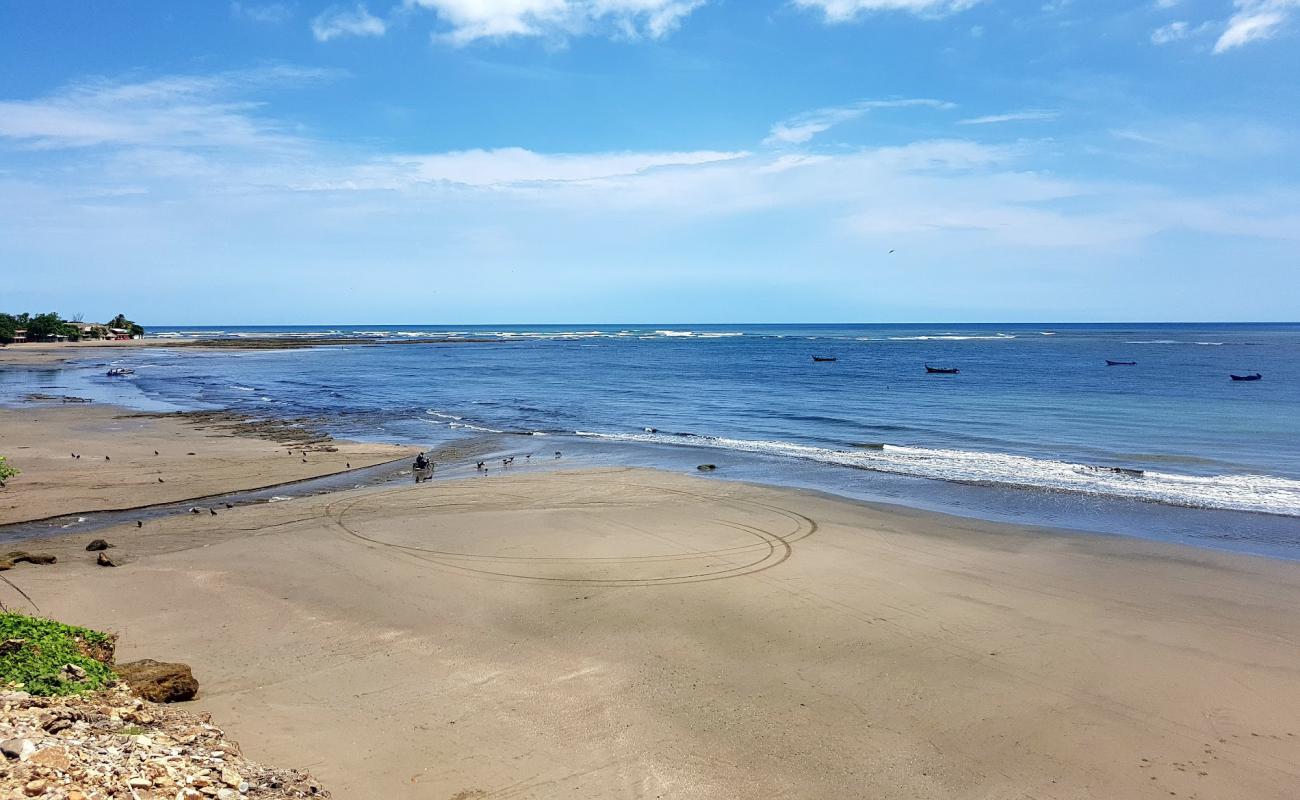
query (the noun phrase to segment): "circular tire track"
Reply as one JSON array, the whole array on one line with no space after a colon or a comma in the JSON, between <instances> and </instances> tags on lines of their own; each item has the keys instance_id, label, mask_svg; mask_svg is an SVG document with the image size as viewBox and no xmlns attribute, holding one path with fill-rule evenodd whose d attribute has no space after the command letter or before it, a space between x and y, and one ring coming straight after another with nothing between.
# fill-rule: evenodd
<instances>
[{"instance_id":1,"label":"circular tire track","mask_svg":"<svg viewBox=\"0 0 1300 800\"><path fill-rule=\"evenodd\" d=\"M704 521L731 529L754 540L745 544L704 550L687 549L660 555L606 557L554 556L513 556L449 550L392 542L364 533L350 517L382 502L382 498L373 496L329 505L327 515L342 532L369 545L393 550L452 571L488 579L567 585L614 587L662 586L713 581L759 573L785 562L793 553L792 545L817 531L817 523L808 517L777 506L750 500L711 497L687 491L627 482L621 485L751 512L758 511L784 519L790 524L764 527L713 517ZM491 510L553 509L573 500L572 496L549 497L544 500L507 492L495 492L485 498L477 487L474 502L459 502L442 494L426 503L400 510L414 512L484 509L485 502L492 504ZM545 574L545 567L561 567L581 571L585 567L594 572L616 572L624 565L630 573L662 566L667 574L655 576L558 576ZM667 572L671 568L691 560L715 561L683 574ZM579 502L578 506L610 507L622 504ZM405 488L401 494L417 491Z\"/></svg>"}]
</instances>

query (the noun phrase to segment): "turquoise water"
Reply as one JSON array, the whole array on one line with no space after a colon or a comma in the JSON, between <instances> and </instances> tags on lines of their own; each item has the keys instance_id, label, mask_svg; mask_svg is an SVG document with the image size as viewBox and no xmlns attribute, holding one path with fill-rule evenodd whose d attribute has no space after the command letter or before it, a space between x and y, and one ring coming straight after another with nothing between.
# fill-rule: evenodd
<instances>
[{"instance_id":1,"label":"turquoise water","mask_svg":"<svg viewBox=\"0 0 1300 800\"><path fill-rule=\"evenodd\" d=\"M639 463L685 469L704 461L719 464L718 475L794 485L978 516L1144 535L1294 558L1300 545L1300 324L1097 325L934 325L806 325L332 326L277 328L149 328L160 338L266 336L361 336L392 344L275 351L184 352L159 348L114 353L111 364L137 370L130 379L108 379L104 358L43 373L42 386L143 407L226 407L273 416L322 418L337 434L434 445L466 436L494 437L501 452L566 452L566 458L602 463ZM0 377L0 400L31 389L34 378ZM489 343L395 344L425 337L488 338ZM1228 375L1259 371L1265 378L1253 383L1233 382ZM960 369L957 375L927 375L926 363ZM1138 362L1135 366L1106 366L1106 359Z\"/></svg>"}]
</instances>

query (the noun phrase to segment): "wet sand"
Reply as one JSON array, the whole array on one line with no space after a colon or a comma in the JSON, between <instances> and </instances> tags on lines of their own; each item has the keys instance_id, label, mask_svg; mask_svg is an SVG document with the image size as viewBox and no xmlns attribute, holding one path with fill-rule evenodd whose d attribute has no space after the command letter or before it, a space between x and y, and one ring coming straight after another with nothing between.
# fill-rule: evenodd
<instances>
[{"instance_id":1,"label":"wet sand","mask_svg":"<svg viewBox=\"0 0 1300 800\"><path fill-rule=\"evenodd\" d=\"M0 410L0 454L23 473L0 491L0 525L79 512L132 508L273 485L345 471L397 459L414 452L414 448L324 440L308 428L300 429L301 436L283 426L268 426L258 435L237 435L232 429L238 422L213 420L200 416L163 416L140 414L110 406L88 405L38 404Z\"/></svg>"},{"instance_id":2,"label":"wet sand","mask_svg":"<svg viewBox=\"0 0 1300 800\"><path fill-rule=\"evenodd\" d=\"M113 543L117 569L95 567L83 533L40 542L60 563L5 572L51 616L121 633L120 655L190 662L202 684L200 701L255 759L309 768L342 798L759 798L1291 798L1300 781L1300 575L1296 565L1118 538L1028 530L659 471L619 469L555 472L523 467L486 477L362 489L95 532ZM118 449L152 450L130 426L111 433ZM268 476L299 462L268 451L258 469ZM25 604L2 585L11 607Z\"/></svg>"}]
</instances>

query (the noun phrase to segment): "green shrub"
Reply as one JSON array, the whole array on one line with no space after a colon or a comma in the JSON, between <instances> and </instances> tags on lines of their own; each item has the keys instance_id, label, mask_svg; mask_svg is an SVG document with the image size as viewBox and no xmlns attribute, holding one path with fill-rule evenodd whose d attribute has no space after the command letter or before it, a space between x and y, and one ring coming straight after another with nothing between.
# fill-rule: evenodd
<instances>
[{"instance_id":1,"label":"green shrub","mask_svg":"<svg viewBox=\"0 0 1300 800\"><path fill-rule=\"evenodd\" d=\"M4 456L0 456L0 480L6 480L19 474L19 470L8 465Z\"/></svg>"},{"instance_id":2,"label":"green shrub","mask_svg":"<svg viewBox=\"0 0 1300 800\"><path fill-rule=\"evenodd\" d=\"M113 637L105 633L20 614L0 612L0 684L22 689L34 695L66 695L101 689L116 678L109 665L93 657L92 653L112 654ZM69 680L63 672L64 665L74 665L85 671L85 678Z\"/></svg>"}]
</instances>

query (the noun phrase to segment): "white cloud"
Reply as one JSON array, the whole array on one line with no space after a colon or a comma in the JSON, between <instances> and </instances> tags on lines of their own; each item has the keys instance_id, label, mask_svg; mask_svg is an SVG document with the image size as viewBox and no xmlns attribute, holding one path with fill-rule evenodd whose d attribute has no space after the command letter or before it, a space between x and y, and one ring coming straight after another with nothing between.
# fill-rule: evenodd
<instances>
[{"instance_id":1,"label":"white cloud","mask_svg":"<svg viewBox=\"0 0 1300 800\"><path fill-rule=\"evenodd\" d=\"M1219 54L1252 42L1272 38L1289 22L1294 12L1300 8L1300 0L1234 0L1235 12L1228 21L1226 30L1221 34L1214 47L1214 53Z\"/></svg>"},{"instance_id":2,"label":"white cloud","mask_svg":"<svg viewBox=\"0 0 1300 800\"><path fill-rule=\"evenodd\" d=\"M311 24L312 33L318 41L325 42L344 36L383 36L387 30L387 25L383 19L371 15L364 4L359 4L350 10L338 7L331 7L316 17Z\"/></svg>"},{"instance_id":3,"label":"white cloud","mask_svg":"<svg viewBox=\"0 0 1300 800\"><path fill-rule=\"evenodd\" d=\"M481 39L501 39L513 37L564 37L601 32L629 38L661 38L676 29L684 18L707 0L406 0L405 7L432 10L448 28L436 36L457 45L465 45Z\"/></svg>"},{"instance_id":4,"label":"white cloud","mask_svg":"<svg viewBox=\"0 0 1300 800\"><path fill-rule=\"evenodd\" d=\"M1186 38L1189 34L1190 30L1189 24L1185 21L1175 21L1154 30L1150 37L1153 44L1160 45L1166 44Z\"/></svg>"},{"instance_id":5,"label":"white cloud","mask_svg":"<svg viewBox=\"0 0 1300 800\"><path fill-rule=\"evenodd\" d=\"M0 139L11 139L37 149L77 148L101 145L136 146L200 146L240 148L276 148L290 145L294 139L275 123L260 120L251 113L258 105L242 97L259 90L328 79L338 73L325 70L280 66L251 70L241 70L205 76L176 76L135 83L88 80L68 86L52 95L29 101L0 101Z\"/></svg>"},{"instance_id":6,"label":"white cloud","mask_svg":"<svg viewBox=\"0 0 1300 800\"><path fill-rule=\"evenodd\" d=\"M952 108L953 104L931 99L902 99L862 101L848 105L824 108L794 116L773 125L768 136L763 143L767 145L785 145L806 143L819 134L837 125L860 117L874 109L910 107L926 107L940 109Z\"/></svg>"},{"instance_id":7,"label":"white cloud","mask_svg":"<svg viewBox=\"0 0 1300 800\"><path fill-rule=\"evenodd\" d=\"M928 18L937 18L965 10L977 4L981 0L793 0L794 4L800 8L821 10L827 23L840 23L852 21L865 14L873 12L896 11L905 12Z\"/></svg>"},{"instance_id":8,"label":"white cloud","mask_svg":"<svg viewBox=\"0 0 1300 800\"><path fill-rule=\"evenodd\" d=\"M1059 118L1059 112L1043 110L1029 110L1024 111L982 116L960 120L958 124L969 125L981 125L1014 122L1049 121Z\"/></svg>"},{"instance_id":9,"label":"white cloud","mask_svg":"<svg viewBox=\"0 0 1300 800\"><path fill-rule=\"evenodd\" d=\"M366 284L415 286L384 301L446 302L427 314L580 313L564 303L612 302L611 284L637 295L661 286L677 309L705 284L773 286L797 273L800 286L831 285L838 296L857 286L874 297L879 272L863 277L863 252L906 251L916 282L899 290L907 297L946 289L933 270L996 270L1017 259L1031 277L1077 262L1082 274L1100 264L1141 268L1171 235L1186 231L1233 238L1222 243L1292 251L1300 236L1300 192L1261 185L1235 195L1122 180L1071 179L1042 169L1057 164L1063 142L990 144L960 139L925 139L891 147L838 147L811 154L795 149L545 153L523 147L396 154L365 143L319 141L276 119L261 99L274 71L163 79L139 83L84 82L50 97L0 103L0 262L47 268L48 284L74 282L86 292L113 291L125 265L153 278L128 289L139 303L147 296L161 309L228 286L258 286L269 316L307 274L337 287L341 304ZM1167 153L1171 144L1139 129L1125 135L1128 148ZM1191 132L1177 146L1197 148L1222 139L1217 129ZM1161 136L1178 128L1163 121L1150 127ZM33 144L63 152L30 153Z\"/></svg>"},{"instance_id":10,"label":"white cloud","mask_svg":"<svg viewBox=\"0 0 1300 800\"><path fill-rule=\"evenodd\" d=\"M284 3L277 2L271 3L250 3L233 0L231 4L231 13L235 18L269 24L277 24L285 22L291 18L294 13L292 8Z\"/></svg>"},{"instance_id":11,"label":"white cloud","mask_svg":"<svg viewBox=\"0 0 1300 800\"><path fill-rule=\"evenodd\" d=\"M658 169L696 166L744 158L749 153L716 151L555 154L538 153L524 148L511 147L491 150L480 149L432 154L417 154L389 157L346 169L334 183L306 185L295 188L324 189L400 189L422 184L449 184L485 188L505 188L529 184L560 183L578 183L641 175Z\"/></svg>"}]
</instances>

